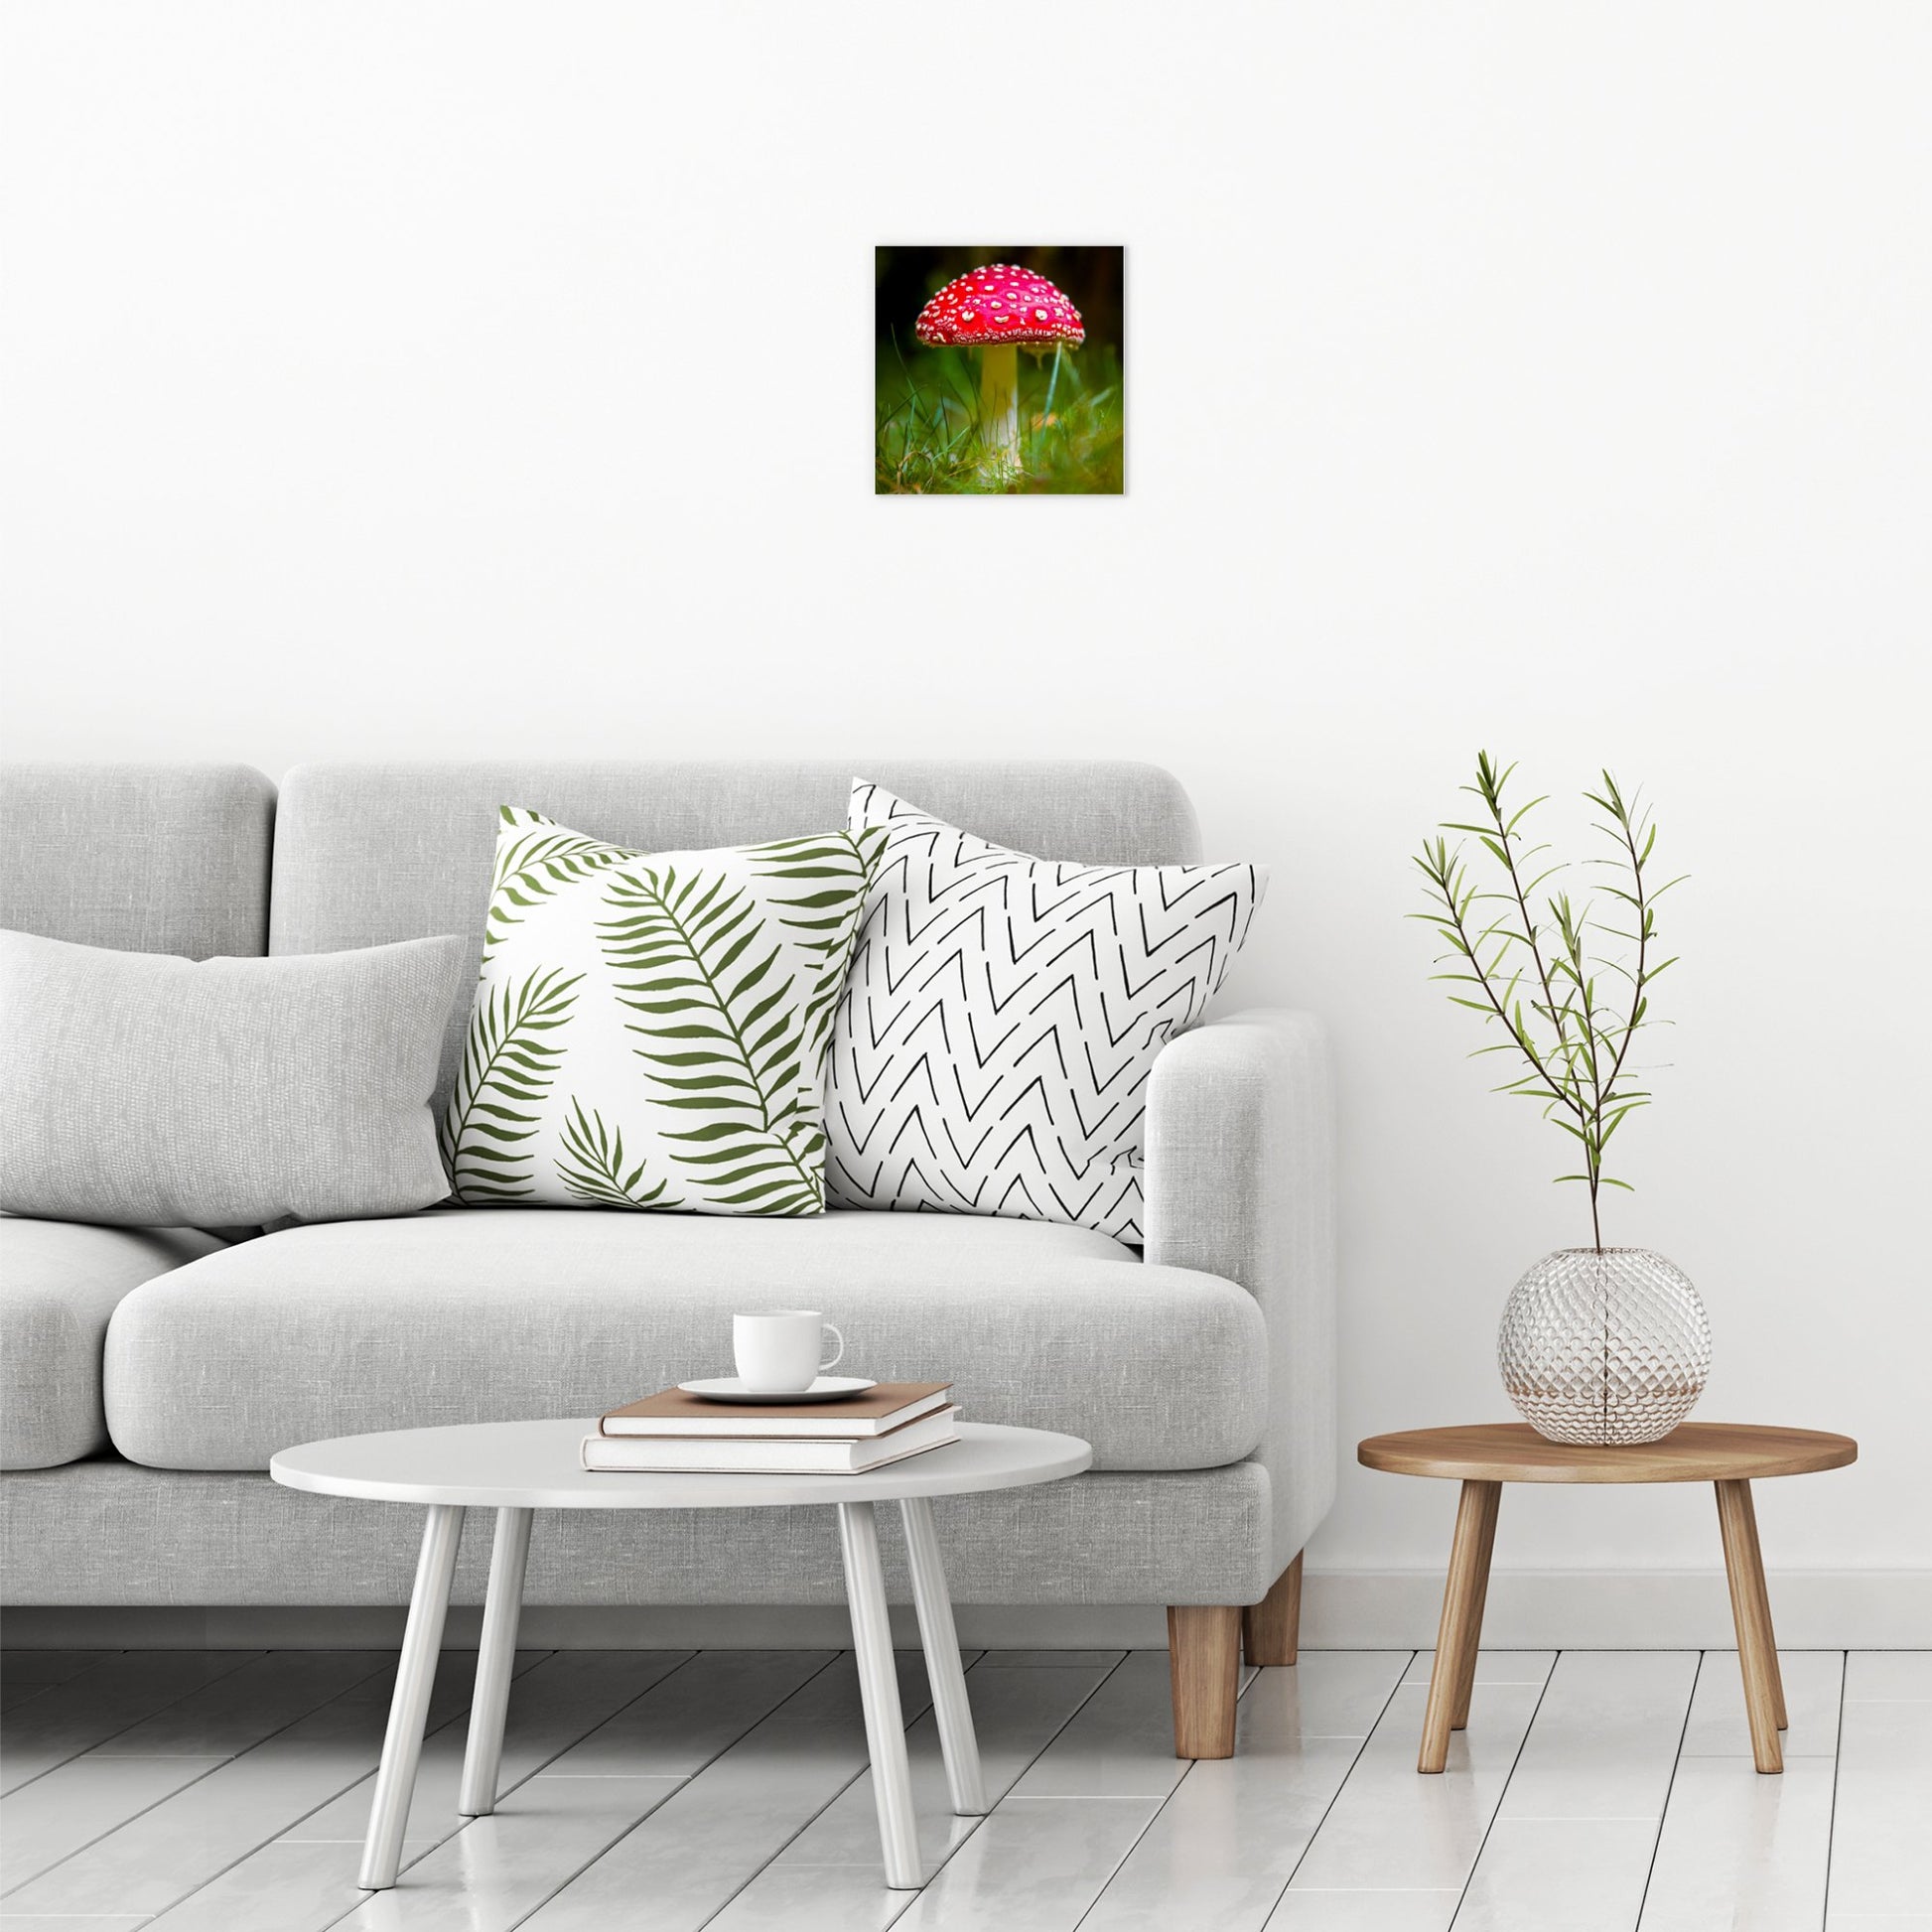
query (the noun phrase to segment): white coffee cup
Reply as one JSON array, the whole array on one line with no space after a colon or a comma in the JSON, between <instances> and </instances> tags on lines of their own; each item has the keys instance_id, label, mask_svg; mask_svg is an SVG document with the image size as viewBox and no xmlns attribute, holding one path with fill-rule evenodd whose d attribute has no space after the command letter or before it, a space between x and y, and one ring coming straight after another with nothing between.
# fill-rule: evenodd
<instances>
[{"instance_id":1,"label":"white coffee cup","mask_svg":"<svg viewBox=\"0 0 1932 1932\"><path fill-rule=\"evenodd\" d=\"M751 1389L783 1392L800 1391L810 1387L819 1374L843 1358L843 1334L816 1311L784 1311L734 1315L735 1358L740 1378ZM831 1353L824 1354L827 1336L831 1338Z\"/></svg>"}]
</instances>

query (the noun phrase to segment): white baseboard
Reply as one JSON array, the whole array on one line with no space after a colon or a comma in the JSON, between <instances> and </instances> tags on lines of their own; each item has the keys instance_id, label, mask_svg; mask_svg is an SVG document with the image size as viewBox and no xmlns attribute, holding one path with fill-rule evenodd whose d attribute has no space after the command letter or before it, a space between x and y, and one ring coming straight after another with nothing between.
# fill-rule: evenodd
<instances>
[{"instance_id":1,"label":"white baseboard","mask_svg":"<svg viewBox=\"0 0 1932 1932\"><path fill-rule=\"evenodd\" d=\"M1733 1643L1726 1589L1721 1573L1496 1572L1488 1596L1483 1640L1494 1648L1704 1648ZM0 1615L0 1643L23 1648L388 1648L401 1640L404 1612L400 1607L20 1606ZM531 1648L830 1648L850 1645L849 1629L841 1606L531 1606L522 1615L521 1640ZM1796 1572L1772 1573L1769 1583L1780 1645L1787 1648L1919 1648L1932 1646L1932 1572ZM1303 1643L1311 1649L1430 1647L1434 1642L1443 1588L1440 1572L1310 1573L1305 1590ZM1067 1649L1160 1647L1167 1641L1163 1606L963 1605L956 1612L961 1642L970 1647ZM473 1605L450 1611L447 1641L453 1648L475 1647L482 1611ZM918 1641L909 1606L894 1607L895 1639L907 1647Z\"/></svg>"},{"instance_id":2,"label":"white baseboard","mask_svg":"<svg viewBox=\"0 0 1932 1932\"><path fill-rule=\"evenodd\" d=\"M1662 1649L1729 1647L1735 1640L1723 1572L1540 1572L1496 1570L1486 1599L1482 1641L1498 1649L1615 1648ZM1932 1648L1932 1571L1772 1571L1767 1578L1779 1645L1786 1648ZM1433 1647L1442 1603L1441 1572L1311 1573L1305 1587L1303 1643L1313 1648Z\"/></svg>"}]
</instances>

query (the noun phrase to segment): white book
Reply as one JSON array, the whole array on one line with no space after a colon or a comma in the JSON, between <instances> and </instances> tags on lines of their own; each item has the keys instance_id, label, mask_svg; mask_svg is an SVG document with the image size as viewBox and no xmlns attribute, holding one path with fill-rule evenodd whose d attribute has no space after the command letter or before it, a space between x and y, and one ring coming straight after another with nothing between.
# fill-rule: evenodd
<instances>
[{"instance_id":1,"label":"white book","mask_svg":"<svg viewBox=\"0 0 1932 1932\"><path fill-rule=\"evenodd\" d=\"M956 1405L921 1418L881 1437L862 1440L749 1440L585 1437L582 1447L583 1467L593 1471L731 1473L862 1473L957 1441Z\"/></svg>"}]
</instances>

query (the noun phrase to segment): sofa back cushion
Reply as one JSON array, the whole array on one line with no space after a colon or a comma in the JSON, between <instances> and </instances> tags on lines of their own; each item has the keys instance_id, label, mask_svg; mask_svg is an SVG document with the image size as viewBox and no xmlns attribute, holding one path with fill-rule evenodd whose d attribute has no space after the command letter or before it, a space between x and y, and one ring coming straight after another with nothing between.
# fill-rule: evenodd
<instances>
[{"instance_id":1,"label":"sofa back cushion","mask_svg":"<svg viewBox=\"0 0 1932 1932\"><path fill-rule=\"evenodd\" d=\"M413 1212L442 1200L448 1189L428 1102L446 1023L462 989L466 942L447 934L393 946L299 957L190 959L90 947L0 929L0 1008L8 1019L7 1052L0 1059L0 1209L24 1216L125 1226L224 1228Z\"/></svg>"},{"instance_id":2,"label":"sofa back cushion","mask_svg":"<svg viewBox=\"0 0 1932 1932\"><path fill-rule=\"evenodd\" d=\"M175 954L198 960L218 956L261 956L268 946L270 853L276 790L262 773L242 764L22 763L0 767L0 927L113 950Z\"/></svg>"},{"instance_id":3,"label":"sofa back cushion","mask_svg":"<svg viewBox=\"0 0 1932 1932\"><path fill-rule=\"evenodd\" d=\"M284 779L276 820L270 949L274 954L326 952L445 933L471 936L471 975L481 957L500 806L524 805L591 837L644 851L693 850L798 836L844 823L852 781L857 771L991 841L1071 860L1112 863L1181 863L1199 858L1198 830L1191 805L1175 778L1152 764L1097 761L548 762L505 761L314 764L295 768ZM468 1002L459 1001L447 1036L436 1105L447 1102L468 1022Z\"/></svg>"}]
</instances>

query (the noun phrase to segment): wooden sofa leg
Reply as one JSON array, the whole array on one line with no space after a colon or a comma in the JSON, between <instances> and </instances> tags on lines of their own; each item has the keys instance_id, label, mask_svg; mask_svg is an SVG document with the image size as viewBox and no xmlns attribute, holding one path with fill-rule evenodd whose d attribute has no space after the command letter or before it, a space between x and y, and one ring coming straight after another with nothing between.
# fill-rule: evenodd
<instances>
[{"instance_id":1,"label":"wooden sofa leg","mask_svg":"<svg viewBox=\"0 0 1932 1932\"><path fill-rule=\"evenodd\" d=\"M1246 1662L1256 1666L1293 1666L1297 1663L1304 1556L1299 1552L1261 1601L1242 1610L1242 1638Z\"/></svg>"},{"instance_id":2,"label":"wooden sofa leg","mask_svg":"<svg viewBox=\"0 0 1932 1932\"><path fill-rule=\"evenodd\" d=\"M1176 1757L1194 1759L1228 1758L1234 1754L1236 1702L1239 1682L1241 1613L1238 1606L1171 1606L1168 1612L1175 1748Z\"/></svg>"}]
</instances>

